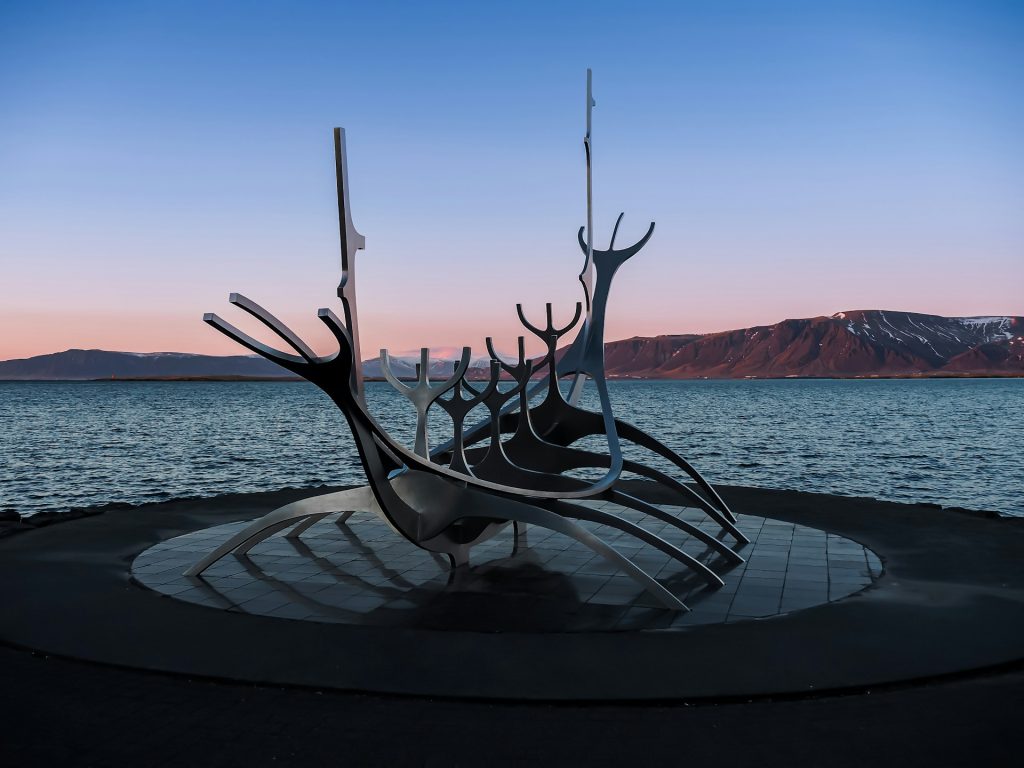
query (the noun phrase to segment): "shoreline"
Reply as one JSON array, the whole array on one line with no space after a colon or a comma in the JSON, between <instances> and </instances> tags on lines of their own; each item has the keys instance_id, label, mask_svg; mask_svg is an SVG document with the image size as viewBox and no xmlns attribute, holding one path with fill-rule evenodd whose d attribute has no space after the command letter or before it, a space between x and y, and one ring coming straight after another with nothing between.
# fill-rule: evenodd
<instances>
[{"instance_id":1,"label":"shoreline","mask_svg":"<svg viewBox=\"0 0 1024 768\"><path fill-rule=\"evenodd\" d=\"M334 492L354 487L350 485L332 485L325 484L317 486L287 486L259 491L233 491L219 494L183 496L137 503L115 501L84 507L70 507L63 511L43 511L28 515L22 515L15 510L0 510L0 539L20 532L29 531L79 519L98 516L110 512L136 511L167 504L207 503L217 501L232 505L242 500L273 495L296 495Z\"/></svg>"},{"instance_id":2,"label":"shoreline","mask_svg":"<svg viewBox=\"0 0 1024 768\"><path fill-rule=\"evenodd\" d=\"M144 513L145 509L171 504L220 503L230 506L246 501L281 495L285 496L336 492L358 486L325 484L317 486L288 486L258 491L233 491L220 494L184 496L138 503L115 502L83 507L70 507L65 511L44 511L29 515L22 515L14 510L0 510L0 539L14 534L112 512L135 511ZM726 494L770 494L794 500L803 499L840 500L845 503L858 501L875 505L887 505L900 510L914 509L957 514L982 519L1009 521L1014 524L1024 524L1024 517L1004 513L994 510L973 509L955 505L943 505L931 502L901 502L862 496L718 483L715 487Z\"/></svg>"},{"instance_id":3,"label":"shoreline","mask_svg":"<svg viewBox=\"0 0 1024 768\"><path fill-rule=\"evenodd\" d=\"M778 375L727 377L700 376L686 377L654 377L623 375L607 375L606 380L610 382L623 381L663 382L686 381L783 381L787 380L816 381L912 380L923 380L970 379L983 380L1024 379L1024 372L988 373L971 372L959 373L941 372L923 373L862 374L845 376ZM0 383L27 383L50 382L84 383L159 382L252 382L291 383L306 382L304 378L292 376L259 376L227 375L223 376L161 376L94 378L0 378ZM377 383L387 381L382 377L365 377L363 381ZM402 381L416 381L410 377L397 377ZM534 380L541 381L544 376L536 376Z\"/></svg>"}]
</instances>

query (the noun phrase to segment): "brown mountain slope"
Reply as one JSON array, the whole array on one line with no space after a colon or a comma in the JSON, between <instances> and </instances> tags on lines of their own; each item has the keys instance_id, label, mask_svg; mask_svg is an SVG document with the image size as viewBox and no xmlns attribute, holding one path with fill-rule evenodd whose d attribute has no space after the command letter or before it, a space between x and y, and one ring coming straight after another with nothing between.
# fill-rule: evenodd
<instances>
[{"instance_id":1,"label":"brown mountain slope","mask_svg":"<svg viewBox=\"0 0 1024 768\"><path fill-rule=\"evenodd\" d=\"M1024 317L1003 317L957 318L876 310L842 312L830 317L788 320L772 325L694 336L661 336L653 338L634 338L606 344L606 368L610 377L693 378L740 378L744 377L906 375L1024 372L1021 356L1024 345Z\"/></svg>"},{"instance_id":2,"label":"brown mountain slope","mask_svg":"<svg viewBox=\"0 0 1024 768\"><path fill-rule=\"evenodd\" d=\"M1024 374L1024 337L1017 337L1010 340L998 341L983 344L954 357L943 367L943 371L962 373L1005 373Z\"/></svg>"}]
</instances>

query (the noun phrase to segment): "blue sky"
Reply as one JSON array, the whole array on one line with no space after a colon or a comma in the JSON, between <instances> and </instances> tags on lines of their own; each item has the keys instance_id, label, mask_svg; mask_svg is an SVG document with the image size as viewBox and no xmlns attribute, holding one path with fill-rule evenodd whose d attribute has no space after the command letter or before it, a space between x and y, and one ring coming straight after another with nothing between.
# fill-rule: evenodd
<instances>
[{"instance_id":1,"label":"blue sky","mask_svg":"<svg viewBox=\"0 0 1024 768\"><path fill-rule=\"evenodd\" d=\"M198 319L207 310L223 311L228 291L242 291L324 344L312 314L333 302L338 270L331 127L348 130L354 216L369 245L358 257L363 350L481 342L486 331L511 349L518 331L513 304L571 306L579 297L576 228L585 221L582 141L585 69L594 68L595 232L601 246L620 210L627 211L620 243L658 222L651 244L621 271L613 294L608 337L718 330L863 307L954 314L1024 313L1024 2L732 2L535 4L8 2L0 6L0 318L0 359L76 347L234 352Z\"/></svg>"}]
</instances>

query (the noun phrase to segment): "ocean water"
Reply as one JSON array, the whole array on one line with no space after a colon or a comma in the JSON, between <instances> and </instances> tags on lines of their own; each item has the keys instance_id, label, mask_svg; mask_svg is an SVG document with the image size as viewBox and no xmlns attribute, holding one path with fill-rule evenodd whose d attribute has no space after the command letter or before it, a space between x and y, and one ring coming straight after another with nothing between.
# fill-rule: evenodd
<instances>
[{"instance_id":1,"label":"ocean water","mask_svg":"<svg viewBox=\"0 0 1024 768\"><path fill-rule=\"evenodd\" d=\"M1024 380L957 379L953 380L844 380L616 381L609 384L616 415L639 426L685 456L712 482L866 496L896 501L929 502L1024 516ZM308 383L220 382L0 382L0 507L28 514L116 502L136 503L231 492L362 482L361 468L343 417L320 391ZM368 400L375 415L397 437L411 443L415 416L409 403L384 383L369 383ZM446 437L446 418L441 411L432 416L431 431L437 441ZM628 448L626 454L667 470L667 464Z\"/></svg>"}]
</instances>

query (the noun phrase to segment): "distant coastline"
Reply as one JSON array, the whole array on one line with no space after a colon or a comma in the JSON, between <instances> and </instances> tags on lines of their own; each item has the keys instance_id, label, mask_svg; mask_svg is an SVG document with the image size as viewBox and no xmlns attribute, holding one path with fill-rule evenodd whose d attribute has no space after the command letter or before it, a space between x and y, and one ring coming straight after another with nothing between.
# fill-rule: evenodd
<instances>
[{"instance_id":1,"label":"distant coastline","mask_svg":"<svg viewBox=\"0 0 1024 768\"><path fill-rule=\"evenodd\" d=\"M688 378L647 376L608 376L607 381L734 381L757 380L830 380L955 379L1001 379L1024 378L1024 372L961 373L953 372L936 372L934 373L876 374L816 376L806 375L719 377L697 376ZM307 381L301 377L285 376L255 376L231 375L227 376L154 376L97 378L77 381L96 382L251 382L292 383ZM0 381L76 381L67 379L0 379ZM386 382L383 377L364 377L365 382ZM415 381L413 377L401 376L401 381ZM535 380L542 380L539 375Z\"/></svg>"},{"instance_id":2,"label":"distant coastline","mask_svg":"<svg viewBox=\"0 0 1024 768\"><path fill-rule=\"evenodd\" d=\"M775 324L706 334L682 334L631 338L605 343L605 373L608 380L656 380L941 378L1012 378L1024 376L1024 316L949 317L883 310L860 310L813 318L785 320ZM184 353L139 353L73 349L58 353L0 362L0 380L235 381L296 381L273 363L253 355L215 356ZM391 370L401 379L415 379L419 355L392 355ZM430 359L429 374L436 380L446 379L453 369L449 350ZM465 374L469 380L486 380L491 372L488 358L475 358ZM361 361L366 380L384 380L379 360L375 358Z\"/></svg>"},{"instance_id":3,"label":"distant coastline","mask_svg":"<svg viewBox=\"0 0 1024 768\"><path fill-rule=\"evenodd\" d=\"M147 376L98 378L85 380L91 383L100 382L120 383L125 382L269 382L292 383L306 381L300 377L290 376L262 376L228 375L222 376L211 375L207 376Z\"/></svg>"}]
</instances>

